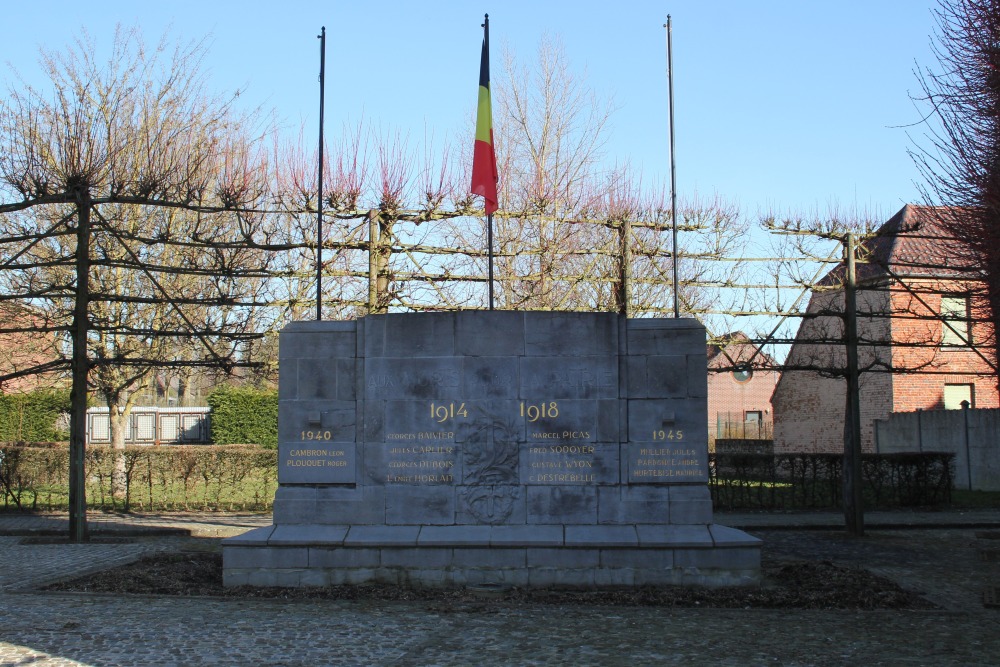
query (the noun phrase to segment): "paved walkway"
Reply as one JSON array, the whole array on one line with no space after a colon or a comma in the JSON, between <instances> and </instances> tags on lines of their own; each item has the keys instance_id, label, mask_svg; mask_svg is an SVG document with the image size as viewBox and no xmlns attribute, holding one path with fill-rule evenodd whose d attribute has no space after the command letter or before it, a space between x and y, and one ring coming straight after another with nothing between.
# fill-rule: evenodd
<instances>
[{"instance_id":1,"label":"paved walkway","mask_svg":"<svg viewBox=\"0 0 1000 667\"><path fill-rule=\"evenodd\" d=\"M206 514L123 516L91 514L91 531L96 536L137 535L128 543L53 544L22 537L66 529L64 516L0 514L0 665L43 667L59 665L631 665L1000 665L1000 611L983 606L983 593L1000 582L1000 511L931 513L870 513L866 538L851 539L835 528L843 519L837 514L755 514L717 513L717 522L746 528L765 539L765 555L822 558L850 565L863 565L920 592L942 608L932 611L725 610L616 607L474 604L455 606L439 602L305 601L158 597L38 593L37 587L46 582L129 561L148 551L176 550L196 544L213 549L219 538L270 523L269 516Z\"/></svg>"}]
</instances>

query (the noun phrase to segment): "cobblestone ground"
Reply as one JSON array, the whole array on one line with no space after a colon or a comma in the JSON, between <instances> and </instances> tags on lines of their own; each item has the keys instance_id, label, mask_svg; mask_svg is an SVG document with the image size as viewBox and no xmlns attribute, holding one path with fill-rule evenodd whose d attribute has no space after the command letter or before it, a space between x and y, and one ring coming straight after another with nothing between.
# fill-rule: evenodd
<instances>
[{"instance_id":1,"label":"cobblestone ground","mask_svg":"<svg viewBox=\"0 0 1000 667\"><path fill-rule=\"evenodd\" d=\"M1000 658L996 617L981 613L671 610L635 608L544 607L443 611L422 604L192 600L155 598L121 600L76 596L6 595L4 601L0 664L41 666L74 664L99 665L654 665L659 664L774 665L995 665Z\"/></svg>"},{"instance_id":2,"label":"cobblestone ground","mask_svg":"<svg viewBox=\"0 0 1000 667\"><path fill-rule=\"evenodd\" d=\"M888 611L734 610L530 605L502 606L487 601L455 607L438 602L370 602L192 599L146 596L125 598L32 592L38 584L73 573L126 562L144 551L177 548L174 538L144 538L132 544L24 545L19 538L0 538L0 665L42 667L61 665L614 665L1000 665L1000 610L983 608L982 593L999 576L998 565L982 555L1000 542L985 540L974 530L918 530L874 532L863 540L852 540L832 532L759 531L770 554L781 557L820 557L842 563L865 564L911 588L923 591L943 608L938 611Z\"/></svg>"}]
</instances>

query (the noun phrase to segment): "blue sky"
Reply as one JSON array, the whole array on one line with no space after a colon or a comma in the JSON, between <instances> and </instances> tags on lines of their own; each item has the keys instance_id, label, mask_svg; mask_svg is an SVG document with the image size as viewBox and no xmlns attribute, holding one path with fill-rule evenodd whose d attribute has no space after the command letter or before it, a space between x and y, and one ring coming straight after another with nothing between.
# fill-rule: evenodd
<instances>
[{"instance_id":1,"label":"blue sky","mask_svg":"<svg viewBox=\"0 0 1000 667\"><path fill-rule=\"evenodd\" d=\"M919 197L913 182L919 178L906 151L921 128L901 129L921 119L907 95L916 90L915 63L933 64L929 49L935 0L810 2L794 1L555 2L511 0L487 4L463 2L356 2L179 0L155 3L57 0L43 3L15 3L5 9L6 29L0 57L31 81L39 47L61 50L83 26L100 41L109 40L116 23L137 24L154 40L168 27L181 39L209 37L211 46L205 65L219 91L246 87L246 98L274 108L292 133L304 124L307 136L314 136L317 115L320 26L328 28L326 132L331 137L363 118L370 125L407 136L411 146L419 146L427 135L461 144L475 107L482 14L490 12L494 63L505 44L524 62L531 62L543 34L560 38L573 69L616 103L607 155L608 163L629 162L648 182L669 178L665 19L672 14L679 198L720 195L750 214L768 208L807 214L855 207L889 214Z\"/></svg>"}]
</instances>

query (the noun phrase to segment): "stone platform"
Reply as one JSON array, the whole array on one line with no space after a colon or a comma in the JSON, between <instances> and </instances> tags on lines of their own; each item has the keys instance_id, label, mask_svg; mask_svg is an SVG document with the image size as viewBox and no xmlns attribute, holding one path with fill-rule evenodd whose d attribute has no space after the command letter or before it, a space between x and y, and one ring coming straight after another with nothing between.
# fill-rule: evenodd
<instances>
[{"instance_id":1,"label":"stone platform","mask_svg":"<svg viewBox=\"0 0 1000 667\"><path fill-rule=\"evenodd\" d=\"M708 487L705 331L695 320L630 320L606 313L473 312L377 315L353 322L300 322L287 326L280 338L279 485L274 504L274 524L224 541L224 576L226 585L305 586L375 582L422 586L508 585L519 586L755 585L760 579L760 542L743 532L714 524Z\"/></svg>"},{"instance_id":2,"label":"stone platform","mask_svg":"<svg viewBox=\"0 0 1000 667\"><path fill-rule=\"evenodd\" d=\"M738 530L718 525L690 526L624 525L606 526L572 525L499 526L337 526L304 524L260 528L225 541L225 585L284 586L288 587L360 584L373 582L412 586L462 586L481 585L578 588L655 585L694 585L715 586L748 585L759 583L760 541Z\"/></svg>"}]
</instances>

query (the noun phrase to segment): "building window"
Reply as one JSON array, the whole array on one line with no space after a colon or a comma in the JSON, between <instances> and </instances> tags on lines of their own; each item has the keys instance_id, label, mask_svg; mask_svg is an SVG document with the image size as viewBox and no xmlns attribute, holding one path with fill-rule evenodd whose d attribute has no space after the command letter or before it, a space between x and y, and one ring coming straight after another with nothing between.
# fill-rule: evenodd
<instances>
[{"instance_id":1,"label":"building window","mask_svg":"<svg viewBox=\"0 0 1000 667\"><path fill-rule=\"evenodd\" d=\"M742 366L732 370L732 376L735 381L739 383L744 383L749 381L753 376L753 370L748 366Z\"/></svg>"},{"instance_id":2,"label":"building window","mask_svg":"<svg viewBox=\"0 0 1000 667\"><path fill-rule=\"evenodd\" d=\"M947 410L962 409L962 402L967 401L970 408L974 407L974 386L971 384L946 384L944 388L944 408Z\"/></svg>"},{"instance_id":3,"label":"building window","mask_svg":"<svg viewBox=\"0 0 1000 667\"><path fill-rule=\"evenodd\" d=\"M745 423L759 426L763 421L763 415L762 411L745 411Z\"/></svg>"},{"instance_id":4,"label":"building window","mask_svg":"<svg viewBox=\"0 0 1000 667\"><path fill-rule=\"evenodd\" d=\"M965 347L971 345L971 321L968 297L942 296L941 301L942 333L942 347L954 347L958 346Z\"/></svg>"}]
</instances>

